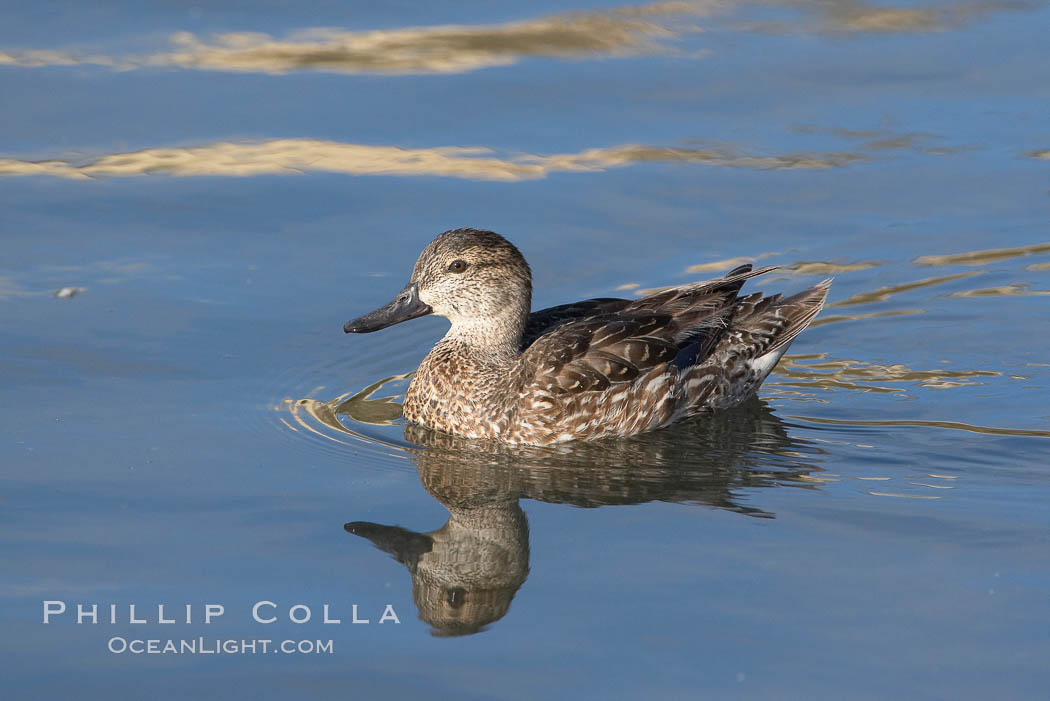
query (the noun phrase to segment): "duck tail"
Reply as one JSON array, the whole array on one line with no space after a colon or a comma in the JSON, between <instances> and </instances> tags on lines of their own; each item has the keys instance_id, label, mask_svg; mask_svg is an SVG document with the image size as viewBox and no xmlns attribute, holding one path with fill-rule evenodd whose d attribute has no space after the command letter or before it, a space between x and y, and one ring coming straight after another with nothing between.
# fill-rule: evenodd
<instances>
[{"instance_id":1,"label":"duck tail","mask_svg":"<svg viewBox=\"0 0 1050 701\"><path fill-rule=\"evenodd\" d=\"M821 310L825 302L833 278L828 278L815 285L792 296L779 300L772 305L773 316L783 319L784 326L774 335L771 345L763 350L762 357L778 351L786 351L786 347L809 325Z\"/></svg>"},{"instance_id":2,"label":"duck tail","mask_svg":"<svg viewBox=\"0 0 1050 701\"><path fill-rule=\"evenodd\" d=\"M754 392L774 368L798 334L808 327L824 305L832 279L830 278L785 299L780 294L764 297L760 292L740 298L725 335L721 337L708 360L686 370L684 386L686 398L684 414L694 414L705 408L718 408L735 404ZM738 383L731 381L726 374L726 368L737 367L742 363L751 369L750 378Z\"/></svg>"},{"instance_id":3,"label":"duck tail","mask_svg":"<svg viewBox=\"0 0 1050 701\"><path fill-rule=\"evenodd\" d=\"M758 387L772 371L797 336L810 325L824 305L832 279L828 278L814 286L787 298L782 298L778 295L758 300L756 304L748 304L750 299L741 300L748 311L734 319L733 324L739 328L737 340L745 357L749 357L748 364L756 374L754 388Z\"/></svg>"}]
</instances>

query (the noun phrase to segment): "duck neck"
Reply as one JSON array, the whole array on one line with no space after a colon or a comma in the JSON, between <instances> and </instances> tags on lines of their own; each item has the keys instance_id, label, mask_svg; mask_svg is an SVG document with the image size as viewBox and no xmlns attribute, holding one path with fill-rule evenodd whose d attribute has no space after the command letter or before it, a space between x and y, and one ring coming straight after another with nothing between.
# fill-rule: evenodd
<instances>
[{"instance_id":1,"label":"duck neck","mask_svg":"<svg viewBox=\"0 0 1050 701\"><path fill-rule=\"evenodd\" d=\"M454 319L450 328L443 341L461 346L471 355L498 364L513 362L520 354L522 338L529 311L507 310L504 314L485 317L470 317Z\"/></svg>"},{"instance_id":2,"label":"duck neck","mask_svg":"<svg viewBox=\"0 0 1050 701\"><path fill-rule=\"evenodd\" d=\"M407 420L438 430L474 438L495 438L506 429L509 419L508 402L517 399L516 384L520 379L519 360L524 321L513 315L484 316L485 322L459 318L450 319L453 325L444 338L439 341L420 365L406 393L403 413Z\"/></svg>"}]
</instances>

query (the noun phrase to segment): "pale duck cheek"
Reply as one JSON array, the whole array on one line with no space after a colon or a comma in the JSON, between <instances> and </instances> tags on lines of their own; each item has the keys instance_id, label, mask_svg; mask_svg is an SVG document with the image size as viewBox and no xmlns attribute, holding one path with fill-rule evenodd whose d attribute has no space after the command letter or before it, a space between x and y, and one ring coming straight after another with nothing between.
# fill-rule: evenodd
<instances>
[{"instance_id":1,"label":"pale duck cheek","mask_svg":"<svg viewBox=\"0 0 1050 701\"><path fill-rule=\"evenodd\" d=\"M447 305L442 303L437 295L434 295L432 291L420 289L418 294L420 301L430 307L435 315L446 317L454 316L454 313Z\"/></svg>"}]
</instances>

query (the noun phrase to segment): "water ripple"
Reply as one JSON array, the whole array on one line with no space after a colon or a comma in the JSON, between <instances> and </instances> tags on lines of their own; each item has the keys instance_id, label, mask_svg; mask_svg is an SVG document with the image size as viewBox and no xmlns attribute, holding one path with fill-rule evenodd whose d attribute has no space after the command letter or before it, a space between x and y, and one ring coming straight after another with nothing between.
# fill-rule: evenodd
<instances>
[{"instance_id":1,"label":"water ripple","mask_svg":"<svg viewBox=\"0 0 1050 701\"><path fill-rule=\"evenodd\" d=\"M984 265L1014 258L1046 253L1050 253L1050 242L1044 242L1024 246L1008 248L988 249L945 255L933 255L917 257L913 262L918 265L929 266L956 265Z\"/></svg>"},{"instance_id":2,"label":"water ripple","mask_svg":"<svg viewBox=\"0 0 1050 701\"><path fill-rule=\"evenodd\" d=\"M940 421L911 419L893 420L877 420L835 419L801 416L793 416L789 418L820 424L847 426L865 426L894 427L901 426L938 428L985 434L1050 438L1050 430L1026 429L1019 429L983 426L953 421Z\"/></svg>"}]
</instances>

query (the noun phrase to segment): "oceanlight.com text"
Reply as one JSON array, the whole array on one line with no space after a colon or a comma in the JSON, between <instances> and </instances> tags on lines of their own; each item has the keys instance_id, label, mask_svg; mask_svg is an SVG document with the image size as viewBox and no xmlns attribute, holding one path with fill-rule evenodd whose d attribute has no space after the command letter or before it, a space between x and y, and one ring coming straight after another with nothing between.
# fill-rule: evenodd
<instances>
[{"instance_id":1,"label":"oceanlight.com text","mask_svg":"<svg viewBox=\"0 0 1050 701\"><path fill-rule=\"evenodd\" d=\"M270 639L223 639L202 637L185 639L132 639L116 636L109 639L107 649L114 654L224 654L228 655L247 654L333 654L334 650L333 640L283 640L277 641Z\"/></svg>"}]
</instances>

